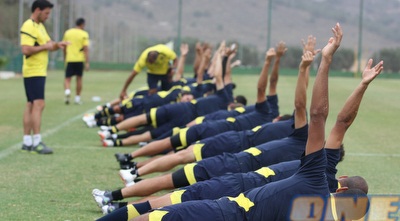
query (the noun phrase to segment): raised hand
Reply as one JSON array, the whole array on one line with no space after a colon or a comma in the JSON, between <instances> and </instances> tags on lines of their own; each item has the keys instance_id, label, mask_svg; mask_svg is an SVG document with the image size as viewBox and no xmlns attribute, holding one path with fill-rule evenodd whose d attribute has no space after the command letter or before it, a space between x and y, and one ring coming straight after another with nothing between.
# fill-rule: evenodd
<instances>
[{"instance_id":1,"label":"raised hand","mask_svg":"<svg viewBox=\"0 0 400 221\"><path fill-rule=\"evenodd\" d=\"M188 44L181 44L180 49L181 54L182 56L186 56L189 50Z\"/></svg>"},{"instance_id":2,"label":"raised hand","mask_svg":"<svg viewBox=\"0 0 400 221\"><path fill-rule=\"evenodd\" d=\"M368 84L374 79L382 72L383 68L383 61L381 61L373 67L371 68L373 61L373 59L369 59L367 64L362 74L362 83L367 84Z\"/></svg>"},{"instance_id":3,"label":"raised hand","mask_svg":"<svg viewBox=\"0 0 400 221\"><path fill-rule=\"evenodd\" d=\"M201 43L202 42L197 42L195 46L195 50L197 54L198 52L200 55L203 51L203 47Z\"/></svg>"},{"instance_id":4,"label":"raised hand","mask_svg":"<svg viewBox=\"0 0 400 221\"><path fill-rule=\"evenodd\" d=\"M266 61L269 60L269 61L276 56L276 52L274 48L270 48L266 53L265 55L265 59Z\"/></svg>"},{"instance_id":5,"label":"raised hand","mask_svg":"<svg viewBox=\"0 0 400 221\"><path fill-rule=\"evenodd\" d=\"M309 35L307 39L307 42L304 41L304 39L302 39L303 51L304 54L306 52L304 51L309 51L313 53L313 55L319 54L318 53L322 50L320 49L315 49L316 41L316 37L315 37L311 35Z\"/></svg>"},{"instance_id":6,"label":"raised hand","mask_svg":"<svg viewBox=\"0 0 400 221\"><path fill-rule=\"evenodd\" d=\"M312 62L315 56L314 56L313 52L307 50L307 51L304 52L302 56L302 61L301 59L300 67L307 68Z\"/></svg>"},{"instance_id":7,"label":"raised hand","mask_svg":"<svg viewBox=\"0 0 400 221\"><path fill-rule=\"evenodd\" d=\"M283 56L286 51L287 51L287 46L286 48L285 42L281 41L277 44L276 49L276 56L279 57Z\"/></svg>"},{"instance_id":8,"label":"raised hand","mask_svg":"<svg viewBox=\"0 0 400 221\"><path fill-rule=\"evenodd\" d=\"M322 50L322 56L331 59L336 50L339 48L343 35L342 29L339 23L336 23L335 27L332 28L333 36L329 39L327 44Z\"/></svg>"}]
</instances>

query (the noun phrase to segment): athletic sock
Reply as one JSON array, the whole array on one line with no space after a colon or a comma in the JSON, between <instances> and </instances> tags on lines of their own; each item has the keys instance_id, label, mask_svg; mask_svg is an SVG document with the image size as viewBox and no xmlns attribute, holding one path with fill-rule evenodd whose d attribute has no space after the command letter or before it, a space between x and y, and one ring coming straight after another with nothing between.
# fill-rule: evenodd
<instances>
[{"instance_id":1,"label":"athletic sock","mask_svg":"<svg viewBox=\"0 0 400 221\"><path fill-rule=\"evenodd\" d=\"M123 198L121 189L113 191L111 193L112 200L119 201L119 200L123 200L125 198Z\"/></svg>"},{"instance_id":2,"label":"athletic sock","mask_svg":"<svg viewBox=\"0 0 400 221\"><path fill-rule=\"evenodd\" d=\"M80 96L76 95L78 96L75 96L75 102L78 103L80 102Z\"/></svg>"},{"instance_id":3,"label":"athletic sock","mask_svg":"<svg viewBox=\"0 0 400 221\"><path fill-rule=\"evenodd\" d=\"M127 156L126 157L128 161L129 161L133 160L133 156L132 158L131 154L127 153L123 155Z\"/></svg>"},{"instance_id":4,"label":"athletic sock","mask_svg":"<svg viewBox=\"0 0 400 221\"><path fill-rule=\"evenodd\" d=\"M41 135L40 134L36 134L34 135L33 136L33 146L37 146L41 141Z\"/></svg>"},{"instance_id":5,"label":"athletic sock","mask_svg":"<svg viewBox=\"0 0 400 221\"><path fill-rule=\"evenodd\" d=\"M123 146L123 144L122 140L117 139L117 140L112 141L114 142L114 146Z\"/></svg>"},{"instance_id":6,"label":"athletic sock","mask_svg":"<svg viewBox=\"0 0 400 221\"><path fill-rule=\"evenodd\" d=\"M70 95L71 92L70 89L66 89L65 91L65 95Z\"/></svg>"},{"instance_id":7,"label":"athletic sock","mask_svg":"<svg viewBox=\"0 0 400 221\"><path fill-rule=\"evenodd\" d=\"M27 146L32 146L33 142L32 137L31 135L24 135L23 138L23 144Z\"/></svg>"},{"instance_id":8,"label":"athletic sock","mask_svg":"<svg viewBox=\"0 0 400 221\"><path fill-rule=\"evenodd\" d=\"M111 126L116 125L118 123L116 119L116 117L111 117L108 121L108 125Z\"/></svg>"},{"instance_id":9,"label":"athletic sock","mask_svg":"<svg viewBox=\"0 0 400 221\"><path fill-rule=\"evenodd\" d=\"M118 133L119 129L115 126L112 126L111 130L110 131L110 132L115 134Z\"/></svg>"}]
</instances>

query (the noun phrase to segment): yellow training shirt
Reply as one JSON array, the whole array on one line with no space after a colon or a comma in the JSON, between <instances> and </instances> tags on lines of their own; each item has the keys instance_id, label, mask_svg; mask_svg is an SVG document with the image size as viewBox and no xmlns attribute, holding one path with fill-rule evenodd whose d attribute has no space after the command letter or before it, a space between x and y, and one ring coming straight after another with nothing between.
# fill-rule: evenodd
<instances>
[{"instance_id":1,"label":"yellow training shirt","mask_svg":"<svg viewBox=\"0 0 400 221\"><path fill-rule=\"evenodd\" d=\"M169 67L169 61L176 59L176 53L167 46L163 44L159 44L148 48L143 51L135 65L133 69L138 73L140 73L143 68L147 67L148 71L146 72L153 74L164 75L166 74ZM146 62L147 58L147 56L150 51L157 51L159 54L156 61L152 64Z\"/></svg>"},{"instance_id":2,"label":"yellow training shirt","mask_svg":"<svg viewBox=\"0 0 400 221\"><path fill-rule=\"evenodd\" d=\"M65 62L84 62L86 61L83 48L89 45L89 33L84 30L77 28L71 28L64 33L63 41L67 41L71 43L66 47L66 57Z\"/></svg>"},{"instance_id":3,"label":"yellow training shirt","mask_svg":"<svg viewBox=\"0 0 400 221\"><path fill-rule=\"evenodd\" d=\"M20 31L21 35L21 46L25 45L28 46L37 46L45 44L51 40L43 24L41 23L37 23L31 19L27 19L22 26ZM23 77L27 77L46 76L47 72L48 60L48 50L44 50L29 56L24 56L23 61Z\"/></svg>"}]
</instances>

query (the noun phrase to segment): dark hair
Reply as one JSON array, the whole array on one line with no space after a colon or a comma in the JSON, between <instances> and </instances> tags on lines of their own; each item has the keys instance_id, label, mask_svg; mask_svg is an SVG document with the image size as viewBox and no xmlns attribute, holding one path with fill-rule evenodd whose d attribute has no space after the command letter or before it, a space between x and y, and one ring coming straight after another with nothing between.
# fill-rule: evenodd
<instances>
[{"instance_id":1,"label":"dark hair","mask_svg":"<svg viewBox=\"0 0 400 221\"><path fill-rule=\"evenodd\" d=\"M76 21L76 26L80 26L85 23L85 19L83 18L78 18Z\"/></svg>"},{"instance_id":2,"label":"dark hair","mask_svg":"<svg viewBox=\"0 0 400 221\"><path fill-rule=\"evenodd\" d=\"M149 51L147 57L147 59L153 59L155 61L157 58L159 54L159 52L157 51Z\"/></svg>"},{"instance_id":3,"label":"dark hair","mask_svg":"<svg viewBox=\"0 0 400 221\"><path fill-rule=\"evenodd\" d=\"M54 5L48 1L46 0L35 0L32 4L31 10L32 14L36 9L36 8L40 8L38 9L43 10L47 8L53 8Z\"/></svg>"},{"instance_id":4,"label":"dark hair","mask_svg":"<svg viewBox=\"0 0 400 221\"><path fill-rule=\"evenodd\" d=\"M362 191L366 194L368 193L368 185L366 181L363 177L359 176L352 176L341 180L339 181L343 184L341 185L347 187L350 189L358 189Z\"/></svg>"},{"instance_id":5,"label":"dark hair","mask_svg":"<svg viewBox=\"0 0 400 221\"><path fill-rule=\"evenodd\" d=\"M237 95L235 98L235 102L243 104L245 107L247 104L247 100L245 96L241 95Z\"/></svg>"}]
</instances>

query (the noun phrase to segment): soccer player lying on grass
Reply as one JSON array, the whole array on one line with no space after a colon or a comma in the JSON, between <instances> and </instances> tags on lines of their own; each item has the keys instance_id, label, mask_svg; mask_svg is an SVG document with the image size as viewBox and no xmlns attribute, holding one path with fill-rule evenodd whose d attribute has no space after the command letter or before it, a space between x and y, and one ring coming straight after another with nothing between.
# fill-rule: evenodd
<instances>
[{"instance_id":1,"label":"soccer player lying on grass","mask_svg":"<svg viewBox=\"0 0 400 221\"><path fill-rule=\"evenodd\" d=\"M259 126L259 122L255 122L258 126L249 131L232 131L219 134L207 139L198 141L200 142L190 146L191 150L195 145L197 149L199 147L206 149L208 145L212 147L226 147L231 146L231 152L238 152L241 150L264 143L271 140L287 137L293 131L292 127L293 119L271 126L270 124ZM136 164L130 161L137 157L142 156L151 156L167 150L172 150L178 147L178 150L182 150L181 145L175 145L182 142L172 142L174 138L177 141L178 136L170 137L154 141L130 154L116 154L116 157L120 164L121 169L126 169ZM277 97L276 87L278 80L279 65L280 59L286 50L286 45L282 42L280 42L277 47L276 52L277 55L273 66L271 76L270 75L269 97ZM315 38L309 37L307 44L304 44L304 49L309 48L314 52L315 42ZM271 99L269 105L273 112L278 113L279 109L277 102L277 99ZM259 80L259 86L262 87L260 83L265 82L262 73L266 74L267 68L266 69L267 62L265 62L263 71L261 73ZM265 90L257 90L257 93L261 93L258 97L260 101L265 100ZM272 121L275 122L279 119L285 120L289 117L284 115L283 119L281 116ZM144 165L144 163L140 162L136 166L140 167ZM204 157L196 156L197 160ZM225 121L223 124L229 123L229 121ZM236 123L240 121L239 120L234 122Z\"/></svg>"},{"instance_id":2,"label":"soccer player lying on grass","mask_svg":"<svg viewBox=\"0 0 400 221\"><path fill-rule=\"evenodd\" d=\"M307 137L306 92L308 76L308 69L313 59L313 55L310 51L303 56L303 60L300 66L298 81L296 88L295 103L295 118L294 125L295 129L291 136L283 139L266 143L255 148L251 148L241 153L235 154L226 154L213 157L202 160L195 164L188 164L183 168L171 174L168 174L143 180L134 185L134 178L132 174L124 175L124 179L132 178L126 182L130 186L119 191L113 191L113 200L121 196L127 197L136 196L146 196L163 189L169 189L186 186L194 183L198 181L207 180L212 177L224 175L226 173L231 172L235 173L253 171L259 169L260 167L267 166L284 161L299 159L304 150ZM94 190L94 195L96 194L96 190ZM119 196L114 194L120 194Z\"/></svg>"},{"instance_id":3,"label":"soccer player lying on grass","mask_svg":"<svg viewBox=\"0 0 400 221\"><path fill-rule=\"evenodd\" d=\"M138 169L134 164L130 170L121 170L120 173L125 174L134 173L133 176L144 175L155 172L167 171L180 164L186 164L206 158L223 154L228 152L233 153L239 152L251 147L248 143L244 143L249 140L233 139L226 136L225 133L209 138L206 145L201 141L190 146L188 149L182 150L174 154L168 154L144 165L137 165ZM253 143L261 144L273 140L278 140L287 137L294 132L293 127L293 120L289 120L278 123L268 124L263 127L259 127L252 130L241 133L243 135L252 135L256 134L256 136L250 136L250 138L256 138ZM305 109L305 97L304 95L306 92L309 69L312 59L312 54L307 57L311 60L303 60L300 65L300 69L297 87L295 99L296 114L304 115L304 124L306 124L306 113L302 111L298 111ZM120 166L124 169L131 164L123 159L127 159L125 155L116 155L121 161L125 161ZM240 122L241 119L247 120L244 115L240 115L235 122ZM304 126L301 122L294 125L296 129L301 128ZM304 148L305 144L304 142L300 142L300 155ZM265 94L263 94L258 96L258 98L264 97L264 103L265 101ZM216 121L216 126L221 125L217 123L230 122L226 121L222 122ZM259 85L261 81L265 80L265 77L260 77ZM220 160L224 160L224 156L220 156ZM202 125L198 125L190 128L189 129L200 126ZM135 152L138 152L146 147L144 147ZM262 92L259 87L258 92ZM243 138L247 138L247 136L242 136ZM250 115L256 117L258 115ZM122 175L121 176L126 177L126 175ZM148 146L152 145L151 142ZM243 143L245 145L239 145Z\"/></svg>"},{"instance_id":4,"label":"soccer player lying on grass","mask_svg":"<svg viewBox=\"0 0 400 221\"><path fill-rule=\"evenodd\" d=\"M208 91L202 90L208 88L203 87L202 80L198 79L196 84L186 86L187 80L183 78L184 66L187 54L188 54L189 48L187 44L182 44L180 48L181 55L178 61L178 67L172 84L172 88L167 91L160 91L151 95L138 96L127 98L117 105L104 109L98 112L93 116L84 117L83 119L89 127L105 125L114 125L119 122L130 117L136 116L146 112L155 107L161 106L165 104L179 102L188 102L194 98L202 97ZM113 116L118 113L118 118ZM204 69L204 65L202 65L202 69ZM203 76L200 74L199 78Z\"/></svg>"},{"instance_id":5,"label":"soccer player lying on grass","mask_svg":"<svg viewBox=\"0 0 400 221\"><path fill-rule=\"evenodd\" d=\"M177 150L185 148L193 142L221 133L232 130L239 131L250 129L263 123L272 122L273 119L279 115L278 100L276 92L276 87L278 75L278 70L275 66L279 66L279 61L274 63L274 67L275 71L271 77L274 81L269 94L266 97L266 90L268 83L269 68L273 58L279 54L280 58L286 50L286 46L283 42L279 42L277 49L280 53L276 53L273 47L266 52L264 65L259 78L257 86L257 99L254 111L236 116L235 118L222 119L217 121L210 121L184 129L180 130L178 134L168 138L162 139L163 143L172 144L167 146L170 151L172 146ZM119 145L123 146L135 144L136 143L131 141L132 138L127 138L122 140L117 140L107 139L103 141L103 145L108 146L115 146ZM151 146L158 146L159 152L157 153L167 150L167 148L161 149L161 146L158 141L155 145L149 144Z\"/></svg>"},{"instance_id":6,"label":"soccer player lying on grass","mask_svg":"<svg viewBox=\"0 0 400 221\"><path fill-rule=\"evenodd\" d=\"M223 109L227 109L228 105L233 102L232 87L232 80L230 74L227 73L223 82L222 75L222 63L221 59L225 52L225 42L222 42L220 47L217 52L219 56L216 56L215 67L216 65L214 76L216 80L216 86L217 90L216 94L193 100L189 102L170 104L164 105L158 108L151 109L149 112L127 119L112 127L112 129L98 132L102 140L110 137L112 133L117 133L121 130L128 130L139 126L148 125L152 125L154 129L139 135L131 136L132 143L137 143L154 139L169 131L172 133L172 128L183 126L199 116Z\"/></svg>"},{"instance_id":7,"label":"soccer player lying on grass","mask_svg":"<svg viewBox=\"0 0 400 221\"><path fill-rule=\"evenodd\" d=\"M119 210L103 218L102 220L127 220L142 213L147 210L154 209L160 207L192 200L213 199L217 199L224 196L236 196L243 192L253 188L259 187L268 183L287 178L296 172L300 164L300 160L294 160L277 164L262 168L254 172L229 174L220 177L216 177L206 181L199 182L185 188L180 189L160 197L150 197L150 200L143 202L125 206L127 203L112 202L113 196L112 192L95 190L93 191L102 194L94 195L97 203L101 207L104 214L110 213L121 206L124 206ZM374 68L371 68L372 60L369 60L367 66L363 72L362 81L356 88L346 101L343 108L339 113L335 124L326 142L325 149L327 157L326 174L330 192L335 192L339 189L348 188L357 188L362 190L363 192L368 193L368 186L364 179L358 176L350 177L342 176L337 179L335 177L337 171L336 168L337 163L341 161L344 154L341 143L348 128L349 128L356 117L363 95L371 81L380 73L382 62L378 63Z\"/></svg>"},{"instance_id":8,"label":"soccer player lying on grass","mask_svg":"<svg viewBox=\"0 0 400 221\"><path fill-rule=\"evenodd\" d=\"M310 118L308 138L305 155L301 160L301 165L296 173L289 178L267 184L261 187L250 190L240 194L236 197L223 197L217 200L210 200L190 201L157 209L133 219L134 221L155 220L161 220L165 221L172 220L216 220L286 220L290 218L290 211L294 195L318 196L329 197L329 189L326 177L326 166L327 160L324 146L325 140L325 125L329 110L328 93L328 77L329 67L334 53L339 46L342 36L342 31L338 23L333 29L334 36L329 39L328 43L322 50L322 60L314 84L310 109ZM356 188L352 189L341 189L339 192L332 195L331 202L335 202L340 213L344 209L340 203L340 195L351 194L357 200L363 197L367 198L364 192ZM351 219L360 219L366 212L366 208L347 208L352 213L341 213L337 214L328 207L329 214L340 220ZM339 214L339 218L334 216ZM333 219L331 216L327 219Z\"/></svg>"},{"instance_id":9,"label":"soccer player lying on grass","mask_svg":"<svg viewBox=\"0 0 400 221\"><path fill-rule=\"evenodd\" d=\"M246 112L246 113L254 110L254 106L252 107L242 107L247 104L246 98L242 96L235 96L235 103L230 104L228 107L230 109L236 109L231 111L227 110L220 110L206 115L208 119L212 118L213 119L224 119L228 117L233 117ZM202 76L201 72L196 76L199 78L196 83L192 84L188 89L188 87L184 87L185 90L189 90L193 94L195 98L197 98L205 96L207 92L214 89L209 88L209 84L205 84L204 81L201 81ZM128 136L119 136L122 134L112 134L110 139L104 140L103 145L106 146L122 145L123 141L122 140L118 141L116 139L125 139L125 140L125 143L129 144L129 139L124 138L130 137ZM230 65L226 65L230 63L230 61L236 52L228 51L229 57L224 55L223 64L227 66L226 71L227 72L231 73ZM167 134L159 136L158 139L171 136L169 131ZM179 127L173 129L174 133L179 131ZM201 64L201 70L205 69L204 68L203 61ZM210 56L208 56L203 60L208 60ZM242 108L235 108L237 106ZM134 134L139 134L138 132Z\"/></svg>"}]
</instances>

